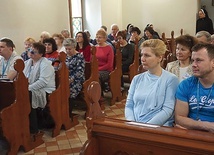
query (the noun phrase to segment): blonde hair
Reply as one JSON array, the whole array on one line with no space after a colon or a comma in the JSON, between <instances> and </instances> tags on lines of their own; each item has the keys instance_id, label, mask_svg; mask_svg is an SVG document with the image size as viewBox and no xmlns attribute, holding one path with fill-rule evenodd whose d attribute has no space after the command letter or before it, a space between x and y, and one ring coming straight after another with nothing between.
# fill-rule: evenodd
<instances>
[{"instance_id":1,"label":"blonde hair","mask_svg":"<svg viewBox=\"0 0 214 155\"><path fill-rule=\"evenodd\" d=\"M33 38L29 37L25 39L24 42L24 43L29 42L32 44L36 42Z\"/></svg>"},{"instance_id":2,"label":"blonde hair","mask_svg":"<svg viewBox=\"0 0 214 155\"><path fill-rule=\"evenodd\" d=\"M104 37L106 40L107 38L107 34L105 30L103 29L99 29L96 34L96 35L100 35Z\"/></svg>"},{"instance_id":3,"label":"blonde hair","mask_svg":"<svg viewBox=\"0 0 214 155\"><path fill-rule=\"evenodd\" d=\"M167 49L165 44L162 40L158 39L151 39L144 41L141 45L141 49L145 47L150 47L153 52L156 56L163 56L165 53Z\"/></svg>"}]
</instances>

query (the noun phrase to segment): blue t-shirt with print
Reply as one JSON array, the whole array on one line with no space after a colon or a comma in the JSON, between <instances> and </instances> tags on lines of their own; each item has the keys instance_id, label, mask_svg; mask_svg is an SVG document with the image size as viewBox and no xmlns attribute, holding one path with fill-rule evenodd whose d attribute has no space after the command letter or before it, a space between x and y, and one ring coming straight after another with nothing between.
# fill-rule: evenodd
<instances>
[{"instance_id":1,"label":"blue t-shirt with print","mask_svg":"<svg viewBox=\"0 0 214 155\"><path fill-rule=\"evenodd\" d=\"M214 122L214 86L213 84L211 88L204 88L202 84L200 83L196 77L192 76L192 77L186 79L181 82L178 87L176 93L176 98L189 104L189 113L188 117L193 119L196 120L206 121L210 122Z\"/></svg>"}]
</instances>

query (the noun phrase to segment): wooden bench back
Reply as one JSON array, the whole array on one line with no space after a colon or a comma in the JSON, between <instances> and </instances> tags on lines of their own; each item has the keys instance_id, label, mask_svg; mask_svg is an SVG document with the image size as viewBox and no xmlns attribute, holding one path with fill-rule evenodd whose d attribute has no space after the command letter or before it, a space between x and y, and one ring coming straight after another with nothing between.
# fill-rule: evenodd
<instances>
[{"instance_id":1,"label":"wooden bench back","mask_svg":"<svg viewBox=\"0 0 214 155\"><path fill-rule=\"evenodd\" d=\"M42 134L32 138L30 135L29 122L29 115L31 110L29 97L28 86L28 81L24 74L23 75L24 63L21 59L19 59L15 61L14 67L17 72L17 76L16 81L4 83L0 82L0 88L6 90L1 92L1 100L0 104L2 105L6 105L7 106L2 106L3 110L2 108L0 113L1 127L1 134L6 138L10 145L9 155L13 155L17 154L20 147L20 146L24 146L25 151L29 151L34 148L42 144L43 142L42 138ZM13 97L10 99L5 99L9 97ZM11 103L12 99L14 101ZM4 103L7 102L9 103Z\"/></svg>"},{"instance_id":2,"label":"wooden bench back","mask_svg":"<svg viewBox=\"0 0 214 155\"><path fill-rule=\"evenodd\" d=\"M69 115L69 98L70 94L69 83L69 72L65 62L66 58L66 54L63 52L61 52L59 56L60 65L58 71L56 71L56 77L55 81L58 81L56 90L52 92L49 96L49 98L48 105L50 109L50 113L54 120L55 124L55 128L53 129L52 136L54 137L60 134L60 131L63 125L66 130L78 124L78 122L77 118L70 118Z\"/></svg>"}]
</instances>

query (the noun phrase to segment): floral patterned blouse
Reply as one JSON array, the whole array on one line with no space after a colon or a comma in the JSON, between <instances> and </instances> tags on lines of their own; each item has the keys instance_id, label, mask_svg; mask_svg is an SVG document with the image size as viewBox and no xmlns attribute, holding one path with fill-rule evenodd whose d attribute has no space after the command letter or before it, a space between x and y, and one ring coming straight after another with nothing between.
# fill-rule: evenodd
<instances>
[{"instance_id":1,"label":"floral patterned blouse","mask_svg":"<svg viewBox=\"0 0 214 155\"><path fill-rule=\"evenodd\" d=\"M85 61L83 55L79 53L76 54L72 56L67 56L66 59L66 64L69 70L69 79L72 79L72 82L70 84L70 98L76 98L78 94L79 94L82 89L82 85L85 80L84 69L85 71Z\"/></svg>"}]
</instances>

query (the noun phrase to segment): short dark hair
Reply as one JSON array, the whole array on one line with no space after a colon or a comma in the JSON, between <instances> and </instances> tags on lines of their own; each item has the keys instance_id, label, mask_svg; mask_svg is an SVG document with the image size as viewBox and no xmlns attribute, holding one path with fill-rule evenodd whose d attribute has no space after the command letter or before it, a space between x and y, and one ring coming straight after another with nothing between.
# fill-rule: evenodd
<instances>
[{"instance_id":1,"label":"short dark hair","mask_svg":"<svg viewBox=\"0 0 214 155\"><path fill-rule=\"evenodd\" d=\"M33 48L37 49L40 55L41 53L44 58L46 51L46 47L44 46L45 45L40 42L36 42L34 43L33 44Z\"/></svg>"},{"instance_id":2,"label":"short dark hair","mask_svg":"<svg viewBox=\"0 0 214 155\"><path fill-rule=\"evenodd\" d=\"M47 38L43 40L43 44L48 43L52 44L52 51L56 51L57 50L57 46L55 40L52 38Z\"/></svg>"},{"instance_id":3,"label":"short dark hair","mask_svg":"<svg viewBox=\"0 0 214 155\"><path fill-rule=\"evenodd\" d=\"M126 39L126 31L124 30L122 31L118 31L116 35L116 37L121 36L125 41Z\"/></svg>"},{"instance_id":4,"label":"short dark hair","mask_svg":"<svg viewBox=\"0 0 214 155\"><path fill-rule=\"evenodd\" d=\"M178 37L175 39L176 45L179 44L180 44L189 48L191 52L192 47L198 43L198 42L197 38L192 36L188 34L184 35L182 35Z\"/></svg>"},{"instance_id":5,"label":"short dark hair","mask_svg":"<svg viewBox=\"0 0 214 155\"><path fill-rule=\"evenodd\" d=\"M11 40L7 38L2 38L0 41L1 42L7 43L6 44L6 46L9 47L15 48L15 46L12 40Z\"/></svg>"},{"instance_id":6,"label":"short dark hair","mask_svg":"<svg viewBox=\"0 0 214 155\"><path fill-rule=\"evenodd\" d=\"M152 27L149 26L145 28L144 31L145 33L145 31L149 31L150 34L154 35L154 31Z\"/></svg>"},{"instance_id":7,"label":"short dark hair","mask_svg":"<svg viewBox=\"0 0 214 155\"><path fill-rule=\"evenodd\" d=\"M210 59L214 59L214 44L196 44L196 45L192 47L192 51L195 52L196 52L204 48L207 50L208 55Z\"/></svg>"},{"instance_id":8,"label":"short dark hair","mask_svg":"<svg viewBox=\"0 0 214 155\"><path fill-rule=\"evenodd\" d=\"M137 27L132 27L130 32L132 33L133 32L137 32L138 36L139 35L141 34L141 30Z\"/></svg>"}]
</instances>

